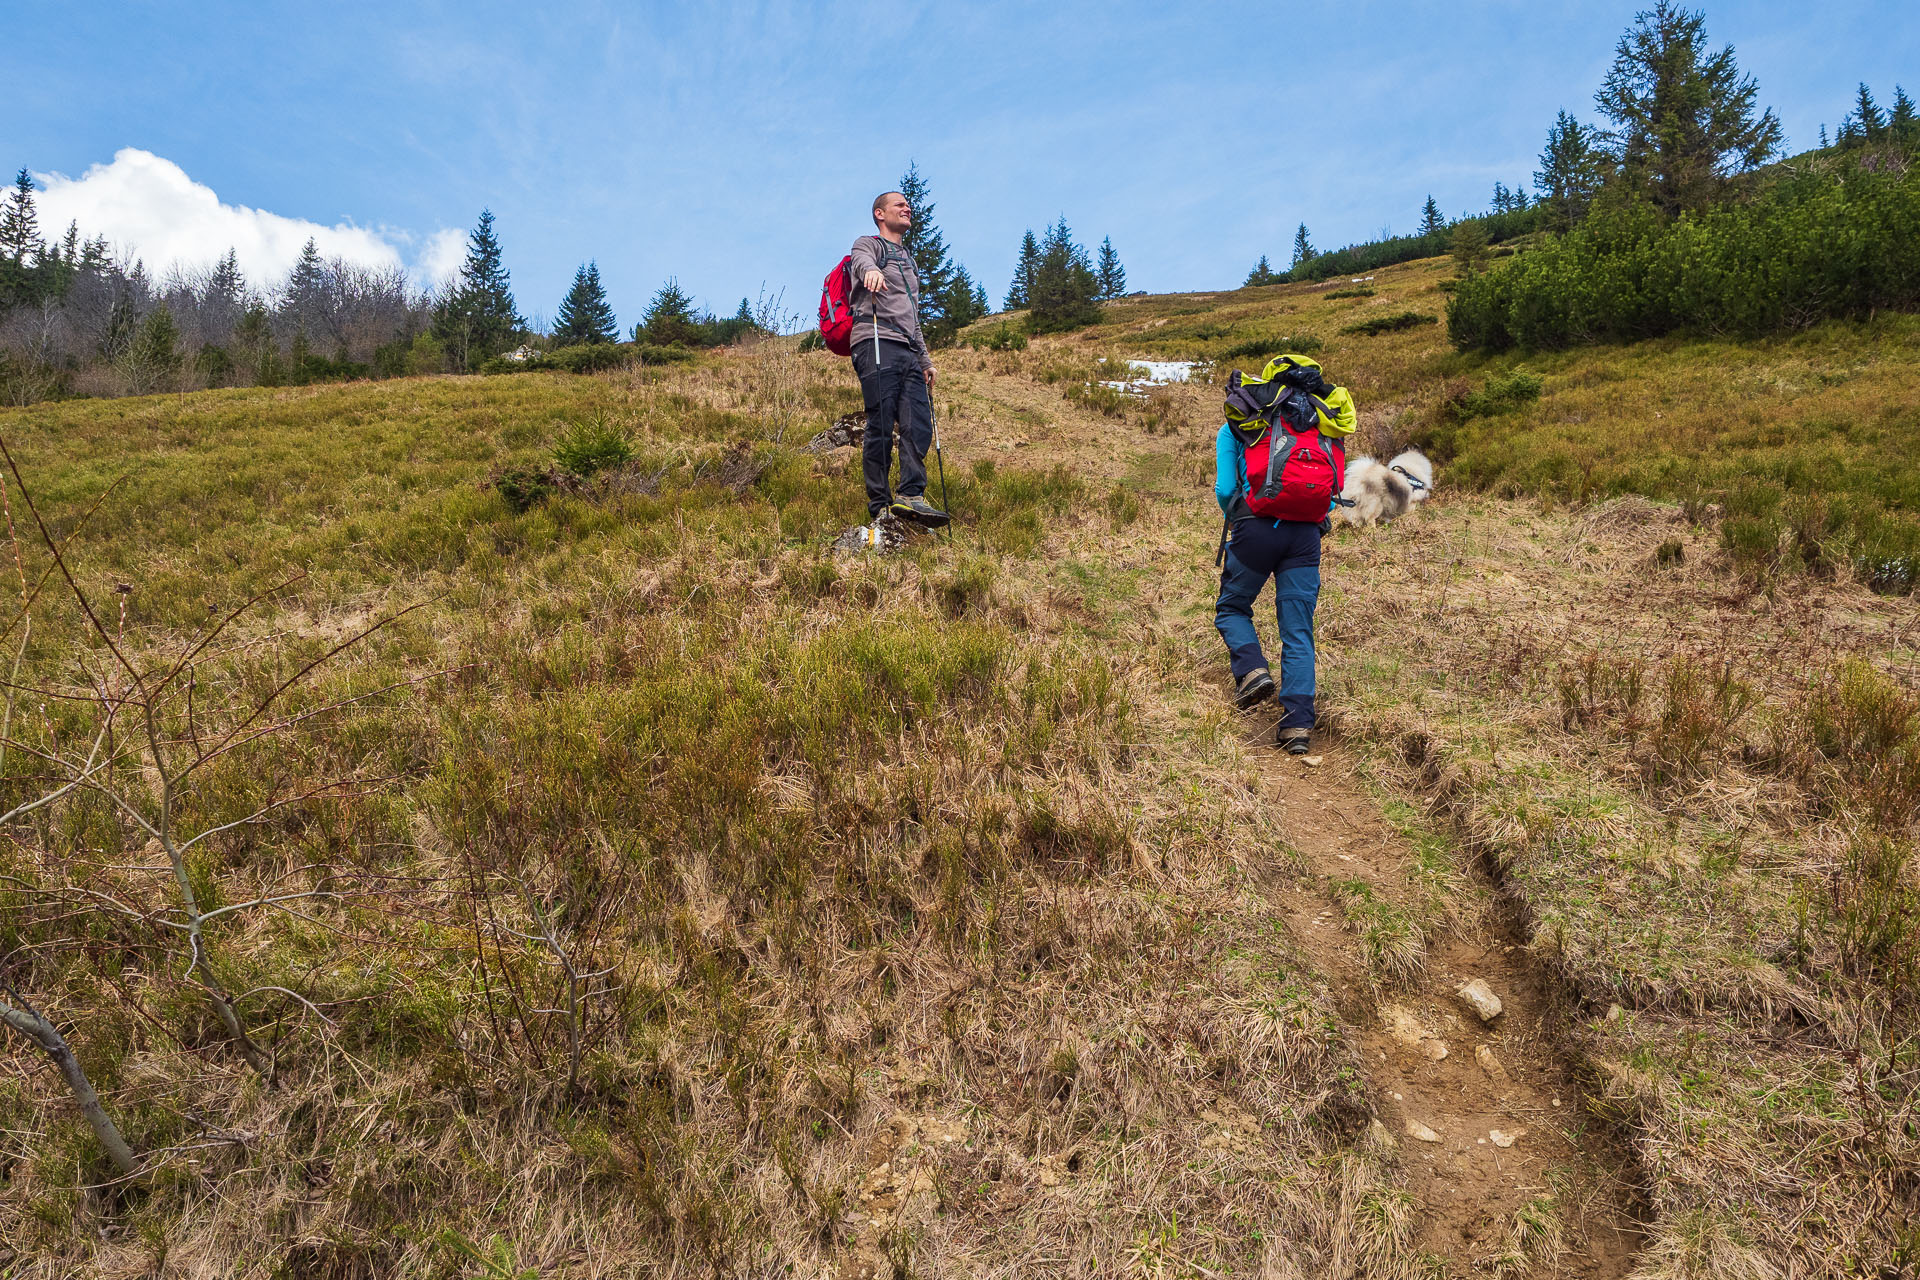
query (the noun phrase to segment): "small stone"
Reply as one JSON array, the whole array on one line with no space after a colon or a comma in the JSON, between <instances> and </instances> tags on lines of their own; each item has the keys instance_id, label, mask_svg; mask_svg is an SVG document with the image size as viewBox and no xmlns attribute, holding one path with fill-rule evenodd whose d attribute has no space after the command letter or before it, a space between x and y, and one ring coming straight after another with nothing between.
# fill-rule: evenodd
<instances>
[{"instance_id":1,"label":"small stone","mask_svg":"<svg viewBox=\"0 0 1920 1280\"><path fill-rule=\"evenodd\" d=\"M1319 767L1323 762L1324 757L1319 755L1308 755L1300 757L1303 764L1310 767Z\"/></svg>"},{"instance_id":2,"label":"small stone","mask_svg":"<svg viewBox=\"0 0 1920 1280\"><path fill-rule=\"evenodd\" d=\"M1369 1122L1368 1135L1376 1144L1391 1148L1396 1147L1396 1142L1391 1133L1376 1116Z\"/></svg>"},{"instance_id":3,"label":"small stone","mask_svg":"<svg viewBox=\"0 0 1920 1280\"><path fill-rule=\"evenodd\" d=\"M1476 978L1457 987L1457 993L1462 1000L1469 1005L1484 1022L1490 1023L1503 1012L1503 1003L1483 979Z\"/></svg>"},{"instance_id":4,"label":"small stone","mask_svg":"<svg viewBox=\"0 0 1920 1280\"><path fill-rule=\"evenodd\" d=\"M1475 1059L1488 1075L1497 1080L1505 1081L1510 1078L1504 1066L1497 1058L1489 1046L1482 1044L1475 1048Z\"/></svg>"},{"instance_id":5,"label":"small stone","mask_svg":"<svg viewBox=\"0 0 1920 1280\"><path fill-rule=\"evenodd\" d=\"M1617 1002L1609 1005L1604 1016L1607 1022L1619 1022L1625 1014L1623 1009Z\"/></svg>"},{"instance_id":6,"label":"small stone","mask_svg":"<svg viewBox=\"0 0 1920 1280\"><path fill-rule=\"evenodd\" d=\"M1556 1108L1561 1106L1560 1100L1556 1098L1551 1101L1551 1105Z\"/></svg>"},{"instance_id":7,"label":"small stone","mask_svg":"<svg viewBox=\"0 0 1920 1280\"><path fill-rule=\"evenodd\" d=\"M1431 1061L1439 1062L1448 1056L1449 1051L1444 1042L1436 1038L1431 1038L1422 1041L1419 1046L1420 1052Z\"/></svg>"},{"instance_id":8,"label":"small stone","mask_svg":"<svg viewBox=\"0 0 1920 1280\"><path fill-rule=\"evenodd\" d=\"M1420 1141L1428 1143L1439 1143L1440 1135L1423 1123L1411 1119L1406 1122L1406 1130L1409 1135Z\"/></svg>"},{"instance_id":9,"label":"small stone","mask_svg":"<svg viewBox=\"0 0 1920 1280\"><path fill-rule=\"evenodd\" d=\"M1519 1138L1525 1134L1525 1128L1520 1128L1510 1132L1495 1129L1489 1131L1489 1137L1496 1146L1504 1149L1511 1148Z\"/></svg>"}]
</instances>

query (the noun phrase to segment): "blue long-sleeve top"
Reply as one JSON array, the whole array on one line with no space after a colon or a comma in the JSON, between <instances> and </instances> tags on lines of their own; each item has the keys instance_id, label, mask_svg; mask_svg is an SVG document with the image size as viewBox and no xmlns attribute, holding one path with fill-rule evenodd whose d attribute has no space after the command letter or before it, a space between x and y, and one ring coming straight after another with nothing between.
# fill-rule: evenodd
<instances>
[{"instance_id":1,"label":"blue long-sleeve top","mask_svg":"<svg viewBox=\"0 0 1920 1280\"><path fill-rule=\"evenodd\" d=\"M1217 501L1224 515L1230 520L1250 513L1244 501L1246 469L1245 449L1229 425L1223 422L1216 439L1216 475L1214 489Z\"/></svg>"}]
</instances>

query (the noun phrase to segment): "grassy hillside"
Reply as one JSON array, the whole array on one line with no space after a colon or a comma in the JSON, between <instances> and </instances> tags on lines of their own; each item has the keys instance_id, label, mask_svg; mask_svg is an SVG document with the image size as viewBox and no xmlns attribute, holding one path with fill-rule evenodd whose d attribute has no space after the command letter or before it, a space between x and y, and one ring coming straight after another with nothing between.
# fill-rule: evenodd
<instances>
[{"instance_id":1,"label":"grassy hillside","mask_svg":"<svg viewBox=\"0 0 1920 1280\"><path fill-rule=\"evenodd\" d=\"M1897 562L1913 539L1913 322L1894 316L1771 345L1663 344L1517 363L1455 356L1437 324L1363 333L1370 318L1440 314L1437 262L1343 283L1127 301L1100 328L1011 351L948 354L937 399L958 533L887 557L834 555L827 542L863 515L856 459L797 447L857 397L843 363L763 346L668 370L454 379L66 404L0 414L19 589L30 601L0 775L9 809L85 781L13 820L0 864L0 981L60 1026L143 1167L122 1179L43 1055L15 1036L0 1071L0 1264L16 1271L295 1275L1005 1275L1858 1274L1914 1258L1916 633ZM1357 395L1372 448L1423 440L1440 452L1442 497L1409 522L1329 544L1322 686L1339 735L1311 767L1272 754L1270 721L1231 714L1212 619L1211 387L1164 388L1137 402L1099 388L1103 357L1260 355L1309 346ZM549 469L555 445L613 435L633 456L518 510L499 478ZM1469 975L1492 981L1510 1011L1486 1028L1451 993Z\"/></svg>"}]
</instances>

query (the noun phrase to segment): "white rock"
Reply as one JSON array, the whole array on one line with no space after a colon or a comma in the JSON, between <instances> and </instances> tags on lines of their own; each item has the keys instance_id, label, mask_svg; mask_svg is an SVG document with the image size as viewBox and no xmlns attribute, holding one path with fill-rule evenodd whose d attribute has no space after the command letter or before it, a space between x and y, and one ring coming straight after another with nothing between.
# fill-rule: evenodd
<instances>
[{"instance_id":1,"label":"white rock","mask_svg":"<svg viewBox=\"0 0 1920 1280\"><path fill-rule=\"evenodd\" d=\"M1483 979L1476 978L1457 987L1457 993L1462 1000L1469 1005L1484 1022L1490 1023L1503 1012L1503 1003Z\"/></svg>"},{"instance_id":2,"label":"white rock","mask_svg":"<svg viewBox=\"0 0 1920 1280\"><path fill-rule=\"evenodd\" d=\"M1436 1038L1430 1038L1421 1042L1419 1046L1420 1052L1429 1059L1436 1062L1447 1058L1449 1050L1444 1042Z\"/></svg>"},{"instance_id":3,"label":"white rock","mask_svg":"<svg viewBox=\"0 0 1920 1280\"><path fill-rule=\"evenodd\" d=\"M1504 1066L1497 1058L1489 1046L1483 1044L1475 1048L1475 1059L1488 1075L1498 1080L1505 1081L1510 1078Z\"/></svg>"},{"instance_id":4,"label":"white rock","mask_svg":"<svg viewBox=\"0 0 1920 1280\"><path fill-rule=\"evenodd\" d=\"M1420 1141L1428 1143L1436 1143L1440 1141L1440 1135L1423 1123L1409 1119L1406 1123L1406 1130L1409 1135Z\"/></svg>"},{"instance_id":5,"label":"white rock","mask_svg":"<svg viewBox=\"0 0 1920 1280\"><path fill-rule=\"evenodd\" d=\"M1510 1132L1495 1129L1489 1131L1489 1137L1494 1144L1503 1149L1512 1147L1518 1139L1526 1133L1526 1129L1522 1127Z\"/></svg>"}]
</instances>

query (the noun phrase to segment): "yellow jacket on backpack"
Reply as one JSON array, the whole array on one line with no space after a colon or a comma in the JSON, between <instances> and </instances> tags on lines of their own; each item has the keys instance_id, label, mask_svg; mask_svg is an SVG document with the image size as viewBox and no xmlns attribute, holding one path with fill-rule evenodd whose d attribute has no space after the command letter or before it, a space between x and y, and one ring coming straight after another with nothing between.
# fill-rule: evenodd
<instances>
[{"instance_id":1,"label":"yellow jacket on backpack","mask_svg":"<svg viewBox=\"0 0 1920 1280\"><path fill-rule=\"evenodd\" d=\"M1343 386L1333 386L1329 392L1314 397L1319 413L1318 429L1327 437L1340 437L1352 434L1357 429L1357 415L1351 393ZM1233 385L1262 390L1269 385L1278 392L1282 375L1294 368L1308 368L1320 373L1318 362L1304 355L1287 352L1268 362L1258 377L1240 379ZM1234 402L1238 397L1230 397L1224 414L1229 425L1236 427L1252 425L1264 432L1265 422L1240 409ZM1272 399L1273 391L1254 397L1264 403Z\"/></svg>"}]
</instances>

